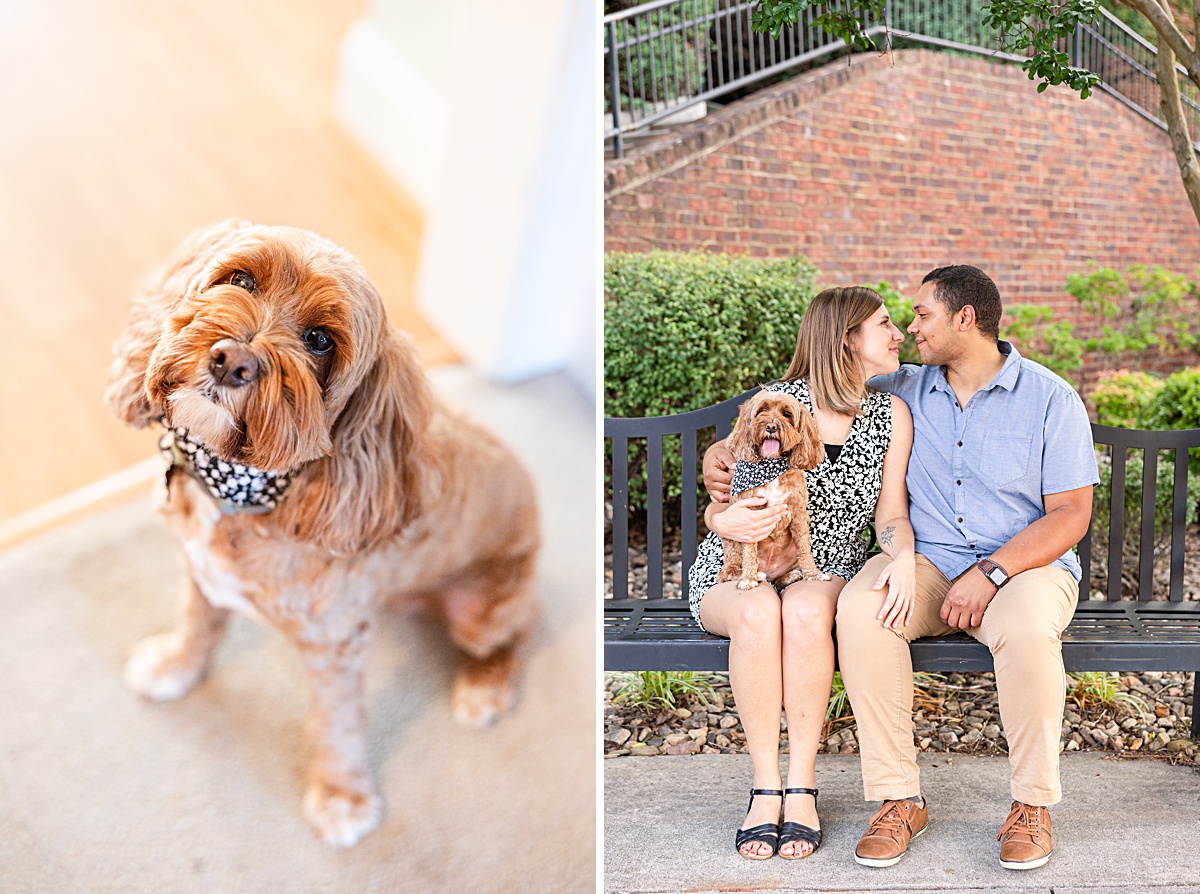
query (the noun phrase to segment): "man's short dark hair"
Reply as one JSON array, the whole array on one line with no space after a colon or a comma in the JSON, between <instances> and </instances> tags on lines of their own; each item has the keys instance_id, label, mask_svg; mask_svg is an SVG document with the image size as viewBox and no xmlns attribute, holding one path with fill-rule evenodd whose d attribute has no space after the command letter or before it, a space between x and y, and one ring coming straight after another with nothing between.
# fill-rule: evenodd
<instances>
[{"instance_id":1,"label":"man's short dark hair","mask_svg":"<svg viewBox=\"0 0 1200 894\"><path fill-rule=\"evenodd\" d=\"M935 297L946 307L951 315L955 314L968 304L974 308L977 327L982 334L991 338L997 338L1002 309L1000 294L996 285L981 269L968 265L956 265L937 268L927 274L921 283L935 283Z\"/></svg>"}]
</instances>

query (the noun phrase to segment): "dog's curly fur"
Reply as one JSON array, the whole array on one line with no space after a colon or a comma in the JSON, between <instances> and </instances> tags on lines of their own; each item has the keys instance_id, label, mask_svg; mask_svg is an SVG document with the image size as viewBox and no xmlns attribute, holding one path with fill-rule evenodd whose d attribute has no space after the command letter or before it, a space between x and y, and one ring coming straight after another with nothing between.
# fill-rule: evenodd
<instances>
[{"instance_id":1,"label":"dog's curly fur","mask_svg":"<svg viewBox=\"0 0 1200 894\"><path fill-rule=\"evenodd\" d=\"M187 474L168 475L161 512L184 543L188 570L177 629L139 643L125 669L128 685L150 699L180 698L203 677L232 607L243 609L281 632L302 656L312 696L310 726L315 752L304 802L305 815L329 844L351 845L377 825L382 805L366 759L362 679L373 614L383 603L424 609L443 617L462 655L452 700L456 718L473 725L487 724L510 705L518 655L537 615L532 578L539 537L533 484L518 460L487 431L437 401L417 363L409 339L388 325L380 297L357 261L339 246L308 231L229 221L187 236L164 272L139 299L117 344L106 401L122 420L140 428L156 422L186 428L219 457L268 471L297 471L279 507L268 513L222 515L203 487ZM210 367L213 345L230 339L253 359L257 372L249 383L220 384ZM320 355L307 348L304 335L317 326L332 339L333 349Z\"/></svg>"},{"instance_id":2,"label":"dog's curly fur","mask_svg":"<svg viewBox=\"0 0 1200 894\"><path fill-rule=\"evenodd\" d=\"M800 580L830 580L829 576L817 570L811 551L807 480L803 471L818 466L824 457L824 449L813 417L794 396L781 392L761 391L742 404L727 446L737 461L756 463L764 459L763 445L768 439L780 442L777 457L787 459L787 469L777 479L738 494L736 500L751 497L784 498L788 510L767 537L758 543L742 543L722 538L724 562L717 582L736 581L739 589L749 589L768 578L759 570L760 559L793 553L796 559L780 571L772 582L784 587Z\"/></svg>"}]
</instances>

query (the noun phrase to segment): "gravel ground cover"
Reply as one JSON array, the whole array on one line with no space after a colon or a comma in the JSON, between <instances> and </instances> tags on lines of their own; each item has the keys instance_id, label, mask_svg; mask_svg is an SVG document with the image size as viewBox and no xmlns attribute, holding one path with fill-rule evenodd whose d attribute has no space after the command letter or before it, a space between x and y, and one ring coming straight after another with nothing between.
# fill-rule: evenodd
<instances>
[{"instance_id":1,"label":"gravel ground cover","mask_svg":"<svg viewBox=\"0 0 1200 894\"><path fill-rule=\"evenodd\" d=\"M1200 751L1189 737L1190 708L1194 695L1191 674L1150 672L1139 674L1070 676L1060 751L1107 751L1120 756L1149 756L1174 762L1200 762ZM631 698L613 697L637 675L608 674L605 685L604 728L605 758L667 754L744 753L748 750L727 675L694 675L693 680L709 684L707 693L677 698L675 706L634 704ZM916 745L922 751L976 754L1007 754L1007 744L1000 719L993 674L924 675L918 685L914 709ZM848 711L826 724L822 747L826 753L858 753L855 721ZM787 751L786 718L781 723L780 744Z\"/></svg>"}]
</instances>

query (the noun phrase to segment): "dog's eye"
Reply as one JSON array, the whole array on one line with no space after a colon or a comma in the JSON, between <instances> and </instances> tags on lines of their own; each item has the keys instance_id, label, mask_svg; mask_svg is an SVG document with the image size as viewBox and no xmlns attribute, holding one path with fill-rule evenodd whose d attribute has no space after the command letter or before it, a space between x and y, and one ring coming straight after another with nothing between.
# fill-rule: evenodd
<instances>
[{"instance_id":1,"label":"dog's eye","mask_svg":"<svg viewBox=\"0 0 1200 894\"><path fill-rule=\"evenodd\" d=\"M231 284L248 292L254 292L256 287L256 281L253 275L244 271L236 271L230 277L228 281Z\"/></svg>"},{"instance_id":2,"label":"dog's eye","mask_svg":"<svg viewBox=\"0 0 1200 894\"><path fill-rule=\"evenodd\" d=\"M334 348L334 343L327 331L319 327L306 329L303 335L303 339L310 352L316 355L322 355L326 354Z\"/></svg>"},{"instance_id":3,"label":"dog's eye","mask_svg":"<svg viewBox=\"0 0 1200 894\"><path fill-rule=\"evenodd\" d=\"M783 416L790 422L793 418L792 414L790 410L783 410Z\"/></svg>"}]
</instances>

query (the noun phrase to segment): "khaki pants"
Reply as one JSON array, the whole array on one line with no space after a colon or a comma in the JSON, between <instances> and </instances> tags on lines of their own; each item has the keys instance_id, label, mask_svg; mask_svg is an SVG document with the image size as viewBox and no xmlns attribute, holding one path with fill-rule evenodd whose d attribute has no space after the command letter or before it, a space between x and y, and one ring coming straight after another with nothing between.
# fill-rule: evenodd
<instances>
[{"instance_id":1,"label":"khaki pants","mask_svg":"<svg viewBox=\"0 0 1200 894\"><path fill-rule=\"evenodd\" d=\"M916 597L909 627L886 629L877 617L888 591L871 589L890 558L874 556L841 592L837 609L838 662L857 723L866 801L900 799L919 795L920 788L914 741L912 668L908 643L917 638L955 633L940 617L940 609L952 583L920 553L916 557ZM1065 701L1065 676L1061 654L1061 632L1072 618L1079 592L1071 573L1056 567L1041 567L1014 575L988 606L980 626L965 631L988 647L993 654L1001 717L1009 745L1012 798L1028 804L1047 807L1061 800L1058 747Z\"/></svg>"}]
</instances>

